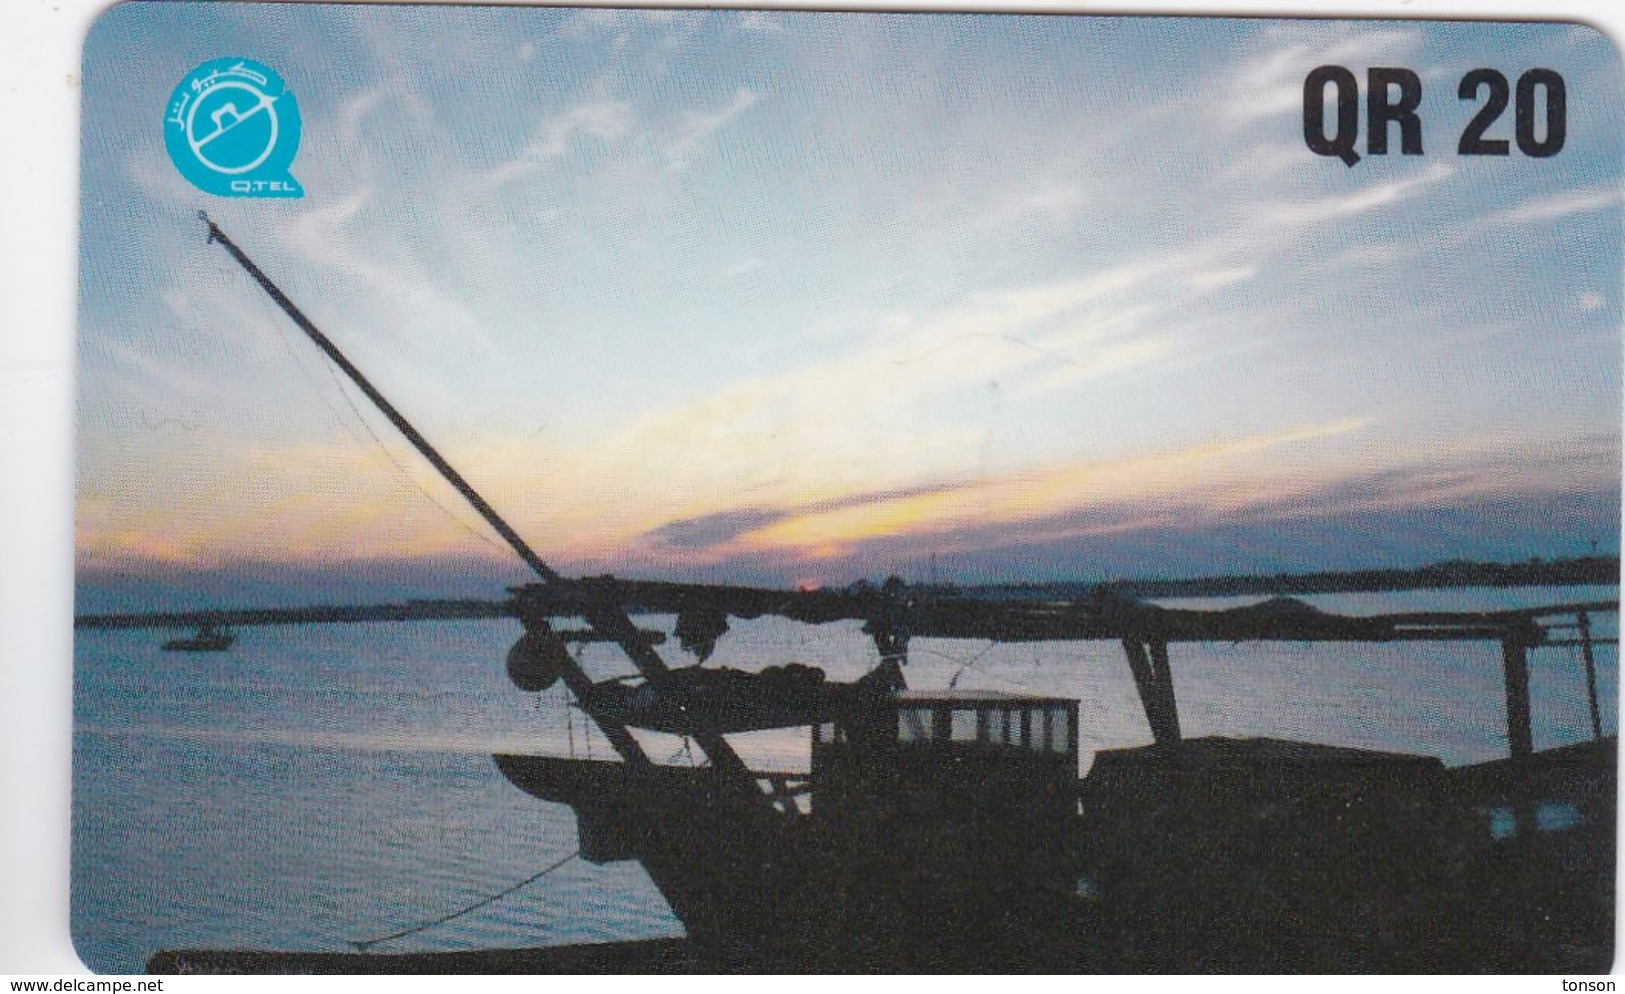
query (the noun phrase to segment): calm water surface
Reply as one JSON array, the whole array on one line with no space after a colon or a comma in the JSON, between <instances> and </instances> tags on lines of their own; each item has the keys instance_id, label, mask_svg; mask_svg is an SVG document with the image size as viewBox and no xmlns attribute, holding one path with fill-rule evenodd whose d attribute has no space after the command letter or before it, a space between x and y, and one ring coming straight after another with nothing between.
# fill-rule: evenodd
<instances>
[{"instance_id":1,"label":"calm water surface","mask_svg":"<svg viewBox=\"0 0 1625 994\"><path fill-rule=\"evenodd\" d=\"M511 886L576 849L575 822L568 808L538 802L507 783L490 760L491 752L614 755L570 707L562 689L527 696L508 684L502 662L520 627L512 620L247 628L229 653L165 653L155 632L82 632L76 639L72 888L72 929L81 959L101 972L137 972L158 948L260 948L335 951L439 917ZM1503 756L1506 749L1500 648L1493 644L1326 645L1252 644L1172 647L1173 671L1185 735L1259 735L1434 755L1456 765ZM635 862L599 867L576 860L504 899L434 929L377 946L378 951L484 948L679 935L682 928ZM1111 642L994 646L987 642L915 639L907 677L914 688L966 687L1079 697L1082 768L1101 750L1151 740L1122 652ZM818 664L838 679L856 678L876 660L858 622L812 627L777 619L733 623L713 662L750 669L790 661ZM1614 587L1402 592L1304 598L1342 613L1483 609L1615 598ZM1537 749L1591 737L1578 649L1548 648L1531 653L1531 685ZM759 768L806 769L805 730L731 737L746 760ZM1617 730L1617 652L1608 645L1597 652L1604 732ZM632 671L613 650L594 646L584 658L596 678ZM656 760L688 761L680 738L640 734ZM1259 598L1166 601L1172 607L1231 607ZM1598 635L1615 636L1615 617L1598 618ZM651 617L641 623L670 631L671 617Z\"/></svg>"}]
</instances>

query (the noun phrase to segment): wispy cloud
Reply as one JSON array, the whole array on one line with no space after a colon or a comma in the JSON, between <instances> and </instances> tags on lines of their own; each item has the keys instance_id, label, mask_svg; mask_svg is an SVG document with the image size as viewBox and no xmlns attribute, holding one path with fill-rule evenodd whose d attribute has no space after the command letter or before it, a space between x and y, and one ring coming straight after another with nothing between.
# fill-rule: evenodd
<instances>
[{"instance_id":1,"label":"wispy cloud","mask_svg":"<svg viewBox=\"0 0 1625 994\"><path fill-rule=\"evenodd\" d=\"M582 102L541 122L532 138L517 156L489 170L483 177L483 186L493 188L533 174L541 167L558 159L579 139L588 137L606 141L614 140L626 134L633 122L633 112L627 103L604 97L599 97Z\"/></svg>"},{"instance_id":2,"label":"wispy cloud","mask_svg":"<svg viewBox=\"0 0 1625 994\"><path fill-rule=\"evenodd\" d=\"M1388 558L1362 559L1348 547L1360 535L1368 553L1391 556L1408 543L1423 545L1431 557L1500 553L1550 541L1554 529L1576 549L1618 513L1618 439L1599 437L1551 447L1531 438L1485 443L1465 451L1413 453L1396 465L1363 468L1315 455L1319 444L1345 445L1371 426L1360 418L1130 459L1067 467L964 487L926 489L837 508L766 511L694 531L687 553L701 561L758 569L787 569L838 581L842 562L886 571L939 553L957 563L994 563L1035 556L1059 576L1102 571L1143 576L1156 565L1222 558L1223 535L1246 536L1259 560L1297 569L1307 538L1340 550L1340 562L1389 562ZM1166 550L1166 559L1135 558L1134 548ZM1070 562L1042 550L1074 550ZM1065 494L1066 501L1032 499L1043 494ZM1293 455L1278 465L1273 452Z\"/></svg>"},{"instance_id":3,"label":"wispy cloud","mask_svg":"<svg viewBox=\"0 0 1625 994\"><path fill-rule=\"evenodd\" d=\"M455 290L445 287L426 261L379 237L373 215L379 208L376 190L362 187L344 198L308 210L279 230L281 241L295 256L322 273L342 275L365 301L347 323L352 333L372 333L376 343L369 354L377 363L407 366L424 355L443 351L445 340L458 342L458 356L496 362L489 331ZM456 403L431 381L424 384L439 393L443 403Z\"/></svg>"},{"instance_id":4,"label":"wispy cloud","mask_svg":"<svg viewBox=\"0 0 1625 994\"><path fill-rule=\"evenodd\" d=\"M1226 100L1222 106L1225 119L1237 125L1251 125L1262 119L1302 112L1305 70L1327 64L1385 65L1416 49L1421 44L1422 32L1406 28L1371 28L1351 22L1336 32L1337 36L1311 43L1299 40L1301 33L1273 30L1264 36L1276 41L1232 70L1226 70L1214 92L1248 94L1247 100Z\"/></svg>"},{"instance_id":5,"label":"wispy cloud","mask_svg":"<svg viewBox=\"0 0 1625 994\"><path fill-rule=\"evenodd\" d=\"M1350 193L1310 200L1279 200L1265 206L1264 216L1271 223L1299 227L1333 219L1362 214L1378 208L1391 206L1415 196L1427 187L1449 178L1456 170L1442 163L1433 163L1416 176L1371 183Z\"/></svg>"},{"instance_id":6,"label":"wispy cloud","mask_svg":"<svg viewBox=\"0 0 1625 994\"><path fill-rule=\"evenodd\" d=\"M1255 265L1243 265L1213 270L1206 270L1194 273L1189 278L1189 283L1193 288L1201 290L1215 289L1252 279L1258 273Z\"/></svg>"},{"instance_id":7,"label":"wispy cloud","mask_svg":"<svg viewBox=\"0 0 1625 994\"><path fill-rule=\"evenodd\" d=\"M1597 187L1588 189L1573 190L1528 200L1509 208L1494 212L1488 219L1492 224L1517 225L1545 223L1580 214L1596 212L1611 208L1617 211L1625 199L1625 192L1616 187Z\"/></svg>"},{"instance_id":8,"label":"wispy cloud","mask_svg":"<svg viewBox=\"0 0 1625 994\"><path fill-rule=\"evenodd\" d=\"M679 405L649 410L605 435L595 447L592 461L600 466L651 467L679 489L707 480L706 489L725 481L782 475L787 457L794 460L795 476L815 487L906 486L930 465L961 463L975 448L956 417L930 425L938 409L969 386L1000 378L1013 390L1026 378L1060 366L1080 375L1154 359L1165 347L1133 347L1121 342L1102 348L1087 343L1123 329L1113 326L1114 298L1151 276L1150 268L1134 268L1091 275L1064 283L981 294L929 316L882 319L857 348L771 376L741 377L714 391ZM703 461L687 454L704 450ZM1090 320L1093 307L1105 312Z\"/></svg>"},{"instance_id":9,"label":"wispy cloud","mask_svg":"<svg viewBox=\"0 0 1625 994\"><path fill-rule=\"evenodd\" d=\"M781 22L766 11L757 10L743 11L737 23L740 30L772 34L782 34L787 32L787 28Z\"/></svg>"},{"instance_id":10,"label":"wispy cloud","mask_svg":"<svg viewBox=\"0 0 1625 994\"><path fill-rule=\"evenodd\" d=\"M705 112L689 112L685 114L676 134L665 147L665 159L672 169L685 169L704 145L721 129L739 115L756 105L761 98L751 90L741 87L726 104L716 110Z\"/></svg>"},{"instance_id":11,"label":"wispy cloud","mask_svg":"<svg viewBox=\"0 0 1625 994\"><path fill-rule=\"evenodd\" d=\"M757 508L725 512L669 523L649 533L656 542L695 551L714 545L713 555L775 547L797 557L828 558L872 539L905 534L932 535L956 532L968 526L1053 519L1095 505L1149 498L1172 499L1176 493L1202 494L1204 502L1218 504L1258 501L1261 493L1252 487L1232 490L1237 480L1261 482L1255 465L1238 465L1283 447L1301 446L1360 430L1370 423L1363 418L1300 427L1266 436L1220 441L1163 453L1113 460L1091 460L971 482L955 481L864 493L780 510Z\"/></svg>"},{"instance_id":12,"label":"wispy cloud","mask_svg":"<svg viewBox=\"0 0 1625 994\"><path fill-rule=\"evenodd\" d=\"M722 511L669 522L646 533L644 538L657 546L687 551L706 551L718 546L726 547L741 536L793 519L855 508L872 507L902 501L964 491L976 486L970 482L951 482L855 494L791 508L751 507Z\"/></svg>"}]
</instances>

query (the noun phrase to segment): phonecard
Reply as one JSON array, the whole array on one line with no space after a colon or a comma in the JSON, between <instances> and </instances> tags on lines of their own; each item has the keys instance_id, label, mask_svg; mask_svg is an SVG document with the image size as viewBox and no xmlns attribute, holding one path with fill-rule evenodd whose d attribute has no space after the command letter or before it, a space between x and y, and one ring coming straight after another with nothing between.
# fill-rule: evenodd
<instances>
[{"instance_id":1,"label":"phonecard","mask_svg":"<svg viewBox=\"0 0 1625 994\"><path fill-rule=\"evenodd\" d=\"M83 49L71 930L84 963L103 972L1606 973L1614 958L1621 438L1621 61L1607 37L1579 23L386 5L123 3L98 18Z\"/></svg>"}]
</instances>

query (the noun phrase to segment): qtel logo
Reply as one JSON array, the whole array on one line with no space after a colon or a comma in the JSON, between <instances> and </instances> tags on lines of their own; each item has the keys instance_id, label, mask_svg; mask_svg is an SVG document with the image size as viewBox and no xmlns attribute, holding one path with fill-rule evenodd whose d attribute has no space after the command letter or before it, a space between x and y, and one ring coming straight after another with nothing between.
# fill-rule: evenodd
<instances>
[{"instance_id":1,"label":"qtel logo","mask_svg":"<svg viewBox=\"0 0 1625 994\"><path fill-rule=\"evenodd\" d=\"M302 197L304 191L289 171L300 141L300 119L296 100L276 72L258 62L240 58L221 58L200 65L182 80L172 95L164 122L167 151L179 172L196 187L213 195L232 197Z\"/></svg>"}]
</instances>

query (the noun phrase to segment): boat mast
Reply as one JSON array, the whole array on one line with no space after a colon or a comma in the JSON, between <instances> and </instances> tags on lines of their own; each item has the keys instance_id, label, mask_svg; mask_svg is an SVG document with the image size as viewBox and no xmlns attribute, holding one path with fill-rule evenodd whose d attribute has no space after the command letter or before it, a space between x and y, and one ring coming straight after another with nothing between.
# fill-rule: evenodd
<instances>
[{"instance_id":1,"label":"boat mast","mask_svg":"<svg viewBox=\"0 0 1625 994\"><path fill-rule=\"evenodd\" d=\"M208 225L208 243L220 243L286 314L363 392L385 416L498 533L521 559L546 582L558 582L561 578L442 456L360 371L219 228L203 211L198 216Z\"/></svg>"},{"instance_id":2,"label":"boat mast","mask_svg":"<svg viewBox=\"0 0 1625 994\"><path fill-rule=\"evenodd\" d=\"M563 585L570 583L553 570L407 420L356 367L203 211L197 216L208 225L208 243L219 243L306 335L361 389L379 410L430 463L507 542L514 551L545 583ZM641 635L620 603L598 602L586 611L584 619L593 630L617 643L647 679L656 682L670 670L660 656ZM752 793L766 800L743 761L719 733L697 733L693 736L716 768L742 792ZM636 766L653 765L625 725L588 712L624 760ZM561 662L564 681L579 702L586 700L585 693L592 685L591 679L574 659L565 654Z\"/></svg>"}]
</instances>

